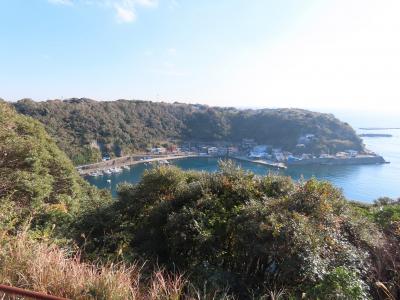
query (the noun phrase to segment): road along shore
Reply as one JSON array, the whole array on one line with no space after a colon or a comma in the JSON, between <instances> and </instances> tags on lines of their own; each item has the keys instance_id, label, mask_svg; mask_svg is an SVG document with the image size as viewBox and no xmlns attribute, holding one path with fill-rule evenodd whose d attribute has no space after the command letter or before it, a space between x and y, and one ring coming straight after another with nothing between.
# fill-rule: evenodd
<instances>
[{"instance_id":1,"label":"road along shore","mask_svg":"<svg viewBox=\"0 0 400 300\"><path fill-rule=\"evenodd\" d=\"M191 154L182 154L160 155L155 156L145 155L136 155L126 156L105 161L92 164L84 165L76 167L80 175L85 176L93 172L106 170L110 168L128 166L135 165L143 163L147 163L167 160L182 159L182 158L197 157L197 154L189 153ZM150 158L143 159L143 157L152 157Z\"/></svg>"}]
</instances>

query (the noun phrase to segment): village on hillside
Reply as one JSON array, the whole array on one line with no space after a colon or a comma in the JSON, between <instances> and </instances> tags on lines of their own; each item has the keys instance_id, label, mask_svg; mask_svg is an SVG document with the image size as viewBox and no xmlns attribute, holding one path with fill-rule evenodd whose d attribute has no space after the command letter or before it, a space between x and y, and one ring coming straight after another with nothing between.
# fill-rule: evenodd
<instances>
[{"instance_id":1,"label":"village on hillside","mask_svg":"<svg viewBox=\"0 0 400 300\"><path fill-rule=\"evenodd\" d=\"M224 142L213 143L195 142L186 142L179 146L174 144L151 147L143 154L130 155L112 159L108 153L103 154L102 162L78 167L79 172L83 175L99 176L122 172L124 168L127 169L132 165L140 163L149 164L163 164L168 165L170 160L191 157L214 157L229 158L251 162L279 169L285 169L289 166L318 164L321 165L344 165L367 164L377 164L386 163L382 156L366 149L361 152L353 149L342 151L335 153L321 153L317 155L312 153L307 153L308 146L319 139L313 134L306 134L299 137L295 149L291 152L275 146L266 144L258 144L254 139L246 138L237 144Z\"/></svg>"}]
</instances>

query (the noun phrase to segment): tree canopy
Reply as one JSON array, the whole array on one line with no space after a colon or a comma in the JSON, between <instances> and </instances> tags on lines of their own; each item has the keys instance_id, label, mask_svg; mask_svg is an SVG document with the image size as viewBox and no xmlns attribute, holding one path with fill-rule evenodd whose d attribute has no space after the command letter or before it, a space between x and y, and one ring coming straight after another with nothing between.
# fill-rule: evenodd
<instances>
[{"instance_id":1,"label":"tree canopy","mask_svg":"<svg viewBox=\"0 0 400 300\"><path fill-rule=\"evenodd\" d=\"M363 146L361 140L349 125L338 120L333 115L314 112L298 109L272 109L244 110L177 103L172 104L143 101L130 101L126 100L110 101L97 101L86 99L53 100L42 102L36 102L26 99L13 104L20 113L33 117L43 123L49 133L74 162L78 164L94 161L100 158L100 152L104 151L113 155L118 155L145 149L149 146L167 142L217 142L240 143L243 138L250 138L261 144L268 144L288 150L294 150L300 136L306 134L314 134L318 140L307 149L312 153L333 152L349 149L362 150Z\"/></svg>"},{"instance_id":2,"label":"tree canopy","mask_svg":"<svg viewBox=\"0 0 400 300\"><path fill-rule=\"evenodd\" d=\"M16 113L13 107L4 102L0 102L0 204L3 212L0 216L0 224L16 230L19 226L26 222L43 226L67 226L68 220L89 207L95 206L109 196L91 186L80 177L69 159L46 132L42 124L31 118Z\"/></svg>"}]
</instances>

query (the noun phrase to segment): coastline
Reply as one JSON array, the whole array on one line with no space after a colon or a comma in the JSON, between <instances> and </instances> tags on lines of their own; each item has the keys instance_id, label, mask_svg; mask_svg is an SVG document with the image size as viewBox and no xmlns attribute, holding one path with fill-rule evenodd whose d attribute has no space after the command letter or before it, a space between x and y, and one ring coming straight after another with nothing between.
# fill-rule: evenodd
<instances>
[{"instance_id":1,"label":"coastline","mask_svg":"<svg viewBox=\"0 0 400 300\"><path fill-rule=\"evenodd\" d=\"M147 159L139 159L147 156L145 155L136 155L128 156L117 158L102 162L80 166L77 166L76 168L81 176L86 176L93 172L100 171L104 171L110 168L129 166L145 163L149 163L161 161L166 160L173 160L194 157L198 157L199 155L191 153L190 154L162 155L154 157Z\"/></svg>"},{"instance_id":2,"label":"coastline","mask_svg":"<svg viewBox=\"0 0 400 300\"><path fill-rule=\"evenodd\" d=\"M280 162L276 162L268 160L256 159L251 159L245 156L236 155L226 157L242 161L244 161L278 169L286 169L291 166L322 165L356 165L379 164L389 164L382 156L366 155L346 158L330 157L305 159L292 161ZM216 157L208 155L206 156L195 153L191 153L189 154L180 154L162 155L146 159L142 159L147 155L135 155L117 158L106 161L86 165L78 166L76 168L81 176L86 176L93 172L104 171L110 168L120 168L126 166L130 166L139 164L157 162L167 160L172 160L196 157Z\"/></svg>"}]
</instances>

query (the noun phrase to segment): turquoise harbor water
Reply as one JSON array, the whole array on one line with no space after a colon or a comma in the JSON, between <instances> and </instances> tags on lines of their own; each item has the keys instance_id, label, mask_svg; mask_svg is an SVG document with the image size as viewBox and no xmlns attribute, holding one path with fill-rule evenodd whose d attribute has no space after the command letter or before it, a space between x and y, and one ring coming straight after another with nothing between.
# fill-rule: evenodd
<instances>
[{"instance_id":1,"label":"turquoise harbor water","mask_svg":"<svg viewBox=\"0 0 400 300\"><path fill-rule=\"evenodd\" d=\"M322 180L328 180L338 187L342 189L345 195L348 199L366 202L370 202L381 196L400 197L400 130L391 130L365 131L359 130L360 133L388 133L393 135L393 137L380 138L376 137L363 139L367 147L383 156L391 164L377 165L335 166L321 166L323 165L289 167L287 170L277 171L264 166L246 162L236 162L244 168L260 175L264 175L272 172L290 176L296 180L303 178L307 179L313 176ZM117 185L122 182L129 182L134 183L139 181L145 169L152 167L140 164L118 174L114 174L110 176L92 177L86 178L90 183L100 188L110 189L115 197ZM171 161L171 164L175 165L185 170L190 169L205 171L214 172L218 169L218 158L188 158ZM106 181L111 179L111 183Z\"/></svg>"}]
</instances>

